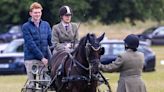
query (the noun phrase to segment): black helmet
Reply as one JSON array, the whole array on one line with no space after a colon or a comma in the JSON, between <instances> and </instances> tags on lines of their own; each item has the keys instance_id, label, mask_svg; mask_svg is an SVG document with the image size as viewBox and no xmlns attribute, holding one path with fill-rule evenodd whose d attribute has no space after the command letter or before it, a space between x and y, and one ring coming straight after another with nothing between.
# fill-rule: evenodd
<instances>
[{"instance_id":1,"label":"black helmet","mask_svg":"<svg viewBox=\"0 0 164 92\"><path fill-rule=\"evenodd\" d=\"M59 10L59 14L60 16L67 15L72 15L72 9L68 6L62 6Z\"/></svg>"},{"instance_id":2,"label":"black helmet","mask_svg":"<svg viewBox=\"0 0 164 92\"><path fill-rule=\"evenodd\" d=\"M138 48L139 44L139 40L137 36L133 34L128 35L124 40L125 44L128 48L134 49Z\"/></svg>"}]
</instances>

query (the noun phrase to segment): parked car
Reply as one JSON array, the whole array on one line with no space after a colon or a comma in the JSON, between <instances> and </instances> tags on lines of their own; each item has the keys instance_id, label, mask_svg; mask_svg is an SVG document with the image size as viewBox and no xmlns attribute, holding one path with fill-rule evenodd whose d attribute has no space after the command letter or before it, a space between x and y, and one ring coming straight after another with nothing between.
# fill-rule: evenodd
<instances>
[{"instance_id":1,"label":"parked car","mask_svg":"<svg viewBox=\"0 0 164 92\"><path fill-rule=\"evenodd\" d=\"M14 40L10 43L9 44L3 51L0 55L0 74L18 74L22 73L20 74L24 73L22 74L26 73L24 62L24 58L23 47L24 40L22 39L16 39Z\"/></svg>"},{"instance_id":2,"label":"parked car","mask_svg":"<svg viewBox=\"0 0 164 92\"><path fill-rule=\"evenodd\" d=\"M7 43L3 43L5 44L0 44L0 53L2 53L9 44Z\"/></svg>"},{"instance_id":3,"label":"parked car","mask_svg":"<svg viewBox=\"0 0 164 92\"><path fill-rule=\"evenodd\" d=\"M17 25L18 26L14 26L10 28L8 32L1 34L0 35L0 43L6 43L18 38L22 38L23 36L21 29L21 26Z\"/></svg>"},{"instance_id":4,"label":"parked car","mask_svg":"<svg viewBox=\"0 0 164 92\"><path fill-rule=\"evenodd\" d=\"M140 40L145 41L146 41L150 44L155 45L164 45L164 26L158 26L156 27L152 27L148 29L147 29L142 33L137 36L140 38Z\"/></svg>"},{"instance_id":5,"label":"parked car","mask_svg":"<svg viewBox=\"0 0 164 92\"><path fill-rule=\"evenodd\" d=\"M106 41L102 41L101 43L103 48L104 47L105 48L105 52L104 55L101 56L101 63L104 64L108 64L113 62L111 61L114 61L118 55L119 54L123 53L125 51L124 46L124 41L120 40L110 40ZM145 59L143 71L153 71L155 70L156 58L155 54L151 49L148 44L144 42L140 42L138 50L139 51L144 53Z\"/></svg>"}]
</instances>

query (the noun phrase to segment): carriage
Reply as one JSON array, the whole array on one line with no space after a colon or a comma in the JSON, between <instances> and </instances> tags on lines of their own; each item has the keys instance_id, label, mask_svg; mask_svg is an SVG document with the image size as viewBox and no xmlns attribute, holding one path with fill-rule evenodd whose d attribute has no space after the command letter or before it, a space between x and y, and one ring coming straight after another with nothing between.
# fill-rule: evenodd
<instances>
[{"instance_id":1,"label":"carriage","mask_svg":"<svg viewBox=\"0 0 164 92\"><path fill-rule=\"evenodd\" d=\"M22 92L29 92L26 90L32 89L33 91L34 92L47 92L51 91L56 92L111 92L111 89L109 84L107 80L102 74L99 70L98 67L100 60L100 56L104 53L104 49L101 47L100 42L103 39L104 35L104 34L97 38L94 34L88 34L82 38L79 43L79 44L75 50L71 52L72 53L63 50L58 52L54 55L52 57L50 61L51 61L51 66L50 71L46 72L45 72L43 81L40 78L41 75L40 72L43 69L39 70L37 69L37 65L34 65L34 67L32 73L36 76L35 80L27 80L24 86L21 91ZM35 88L28 88L28 84L31 82L34 82L35 86ZM102 87L101 86L105 84L106 90L101 90Z\"/></svg>"}]
</instances>

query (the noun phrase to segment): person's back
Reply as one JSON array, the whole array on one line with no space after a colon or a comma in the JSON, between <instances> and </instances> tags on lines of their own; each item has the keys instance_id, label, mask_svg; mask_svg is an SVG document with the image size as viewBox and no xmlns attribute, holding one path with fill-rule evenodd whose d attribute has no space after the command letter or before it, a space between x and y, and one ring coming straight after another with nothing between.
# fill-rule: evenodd
<instances>
[{"instance_id":1,"label":"person's back","mask_svg":"<svg viewBox=\"0 0 164 92\"><path fill-rule=\"evenodd\" d=\"M117 92L144 92L146 91L144 83L141 79L141 75L144 64L144 57L143 53L136 51L134 52L133 50L129 49L127 50L126 51L126 52L122 54L121 55L123 62L123 63L119 70L120 74L120 78L119 80ZM126 84L127 88L123 87L124 86L125 86ZM122 90L127 90L125 91Z\"/></svg>"},{"instance_id":2,"label":"person's back","mask_svg":"<svg viewBox=\"0 0 164 92\"><path fill-rule=\"evenodd\" d=\"M138 37L132 34L130 35L129 35L124 39L125 45L125 52L119 55L113 63L106 65L99 64L100 71L101 70L105 72L120 72L120 79L119 77L117 92L146 92L146 88L144 83L142 79L141 80L141 75L144 64L144 54L140 52L137 51L137 49L139 45L139 41Z\"/></svg>"},{"instance_id":3,"label":"person's back","mask_svg":"<svg viewBox=\"0 0 164 92\"><path fill-rule=\"evenodd\" d=\"M128 76L132 76L135 75L140 76L141 75L144 64L144 57L143 53L137 51L135 52L130 49L128 49L125 53L121 54L122 58L122 59L124 62L119 71L120 73L120 77Z\"/></svg>"}]
</instances>

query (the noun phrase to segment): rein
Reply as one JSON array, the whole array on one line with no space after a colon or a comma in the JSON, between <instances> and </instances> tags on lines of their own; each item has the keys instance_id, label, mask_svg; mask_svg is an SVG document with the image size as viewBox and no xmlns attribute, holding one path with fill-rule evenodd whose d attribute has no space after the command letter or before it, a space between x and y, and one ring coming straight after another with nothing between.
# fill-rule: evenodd
<instances>
[{"instance_id":1,"label":"rein","mask_svg":"<svg viewBox=\"0 0 164 92\"><path fill-rule=\"evenodd\" d=\"M90 67L86 67L80 63L75 59L72 57L71 58L71 59L75 65L81 66L79 67L87 71L90 70Z\"/></svg>"},{"instance_id":2,"label":"rein","mask_svg":"<svg viewBox=\"0 0 164 92\"><path fill-rule=\"evenodd\" d=\"M66 77L63 77L62 82L65 82L63 83L70 81L78 81L83 80L88 81L88 83L89 85L93 75L94 79L96 77L94 76L96 75L92 74L91 69L92 68L91 63L94 64L95 61L100 60L98 59L89 60L89 52L88 54L89 47L87 46L92 45L88 42L87 42L85 47L86 53L86 59L89 65L89 67L87 67L82 64L77 60L75 58L75 54L73 55L72 56L69 52L68 55L70 57L71 61L70 65L68 69L68 73ZM71 69L72 71L72 66L79 66L79 68L86 70L84 71L89 71L89 76L87 77L88 76L78 75L70 75ZM92 49L96 51L97 51L101 48L100 47L96 49L92 46L91 47Z\"/></svg>"},{"instance_id":3,"label":"rein","mask_svg":"<svg viewBox=\"0 0 164 92\"><path fill-rule=\"evenodd\" d=\"M62 91L71 91L71 90L76 92L81 91L83 92L87 90L94 92L96 92L96 88L98 84L99 78L103 76L100 76L100 72L98 68L98 64L100 60L100 56L103 55L104 51L104 48L102 48L100 42L104 37L105 33L100 36L101 37L96 37L96 35L94 34L89 34L89 32L86 36L81 39L78 46L71 52L70 53L68 52L61 55L57 54L58 57L54 57L54 60L52 60L57 62L58 63L54 63L54 67L52 67L52 76L54 80L53 84L57 91L57 92ZM83 88L79 87L79 86L83 85L83 84L87 85ZM65 60L64 58L65 56ZM103 79L105 79L104 77ZM62 61L64 62L61 62ZM78 91L75 91L76 90Z\"/></svg>"},{"instance_id":4,"label":"rein","mask_svg":"<svg viewBox=\"0 0 164 92\"><path fill-rule=\"evenodd\" d=\"M89 86L91 83L90 84L91 80L93 80L97 79L97 78L94 74L90 74L92 73L90 72L92 67L88 66L90 67L85 67L83 64L79 63L79 61L74 58L74 55L73 57L70 53L68 54L71 60L71 63L68 69L68 73L67 76L63 77L62 80L63 83L66 83L80 81L87 81ZM80 66L77 68L85 69L83 70L89 71L89 76L81 75L70 75L71 69L72 71L72 66ZM92 59L94 60L90 60L93 62L98 59ZM92 76L94 76L92 77L96 79L92 79L91 75Z\"/></svg>"}]
</instances>

